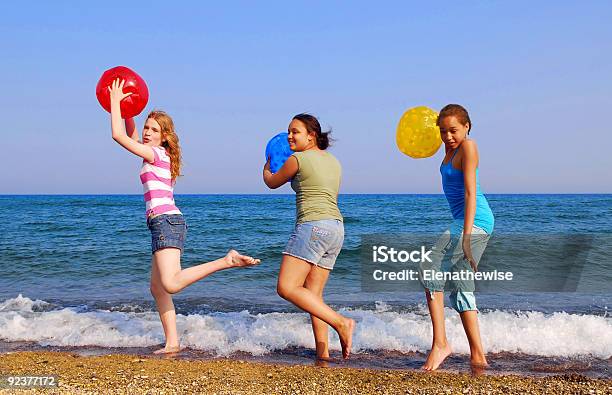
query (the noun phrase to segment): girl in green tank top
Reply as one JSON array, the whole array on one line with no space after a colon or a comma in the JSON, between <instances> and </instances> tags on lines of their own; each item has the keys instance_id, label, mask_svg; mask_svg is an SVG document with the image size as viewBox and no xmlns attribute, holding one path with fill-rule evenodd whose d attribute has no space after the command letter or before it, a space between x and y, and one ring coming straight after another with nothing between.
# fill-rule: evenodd
<instances>
[{"instance_id":1,"label":"girl in green tank top","mask_svg":"<svg viewBox=\"0 0 612 395\"><path fill-rule=\"evenodd\" d=\"M310 314L316 347L317 360L323 363L329 359L328 340L328 325L338 332L344 359L349 358L355 321L343 316L331 309L323 300L323 291L329 275L341 250L344 237L343 219L337 204L341 175L341 167L339 161L325 150L329 147L329 132L323 133L317 118L308 114L298 114L292 120L288 129L288 141L291 149L295 152L275 174L271 173L269 157L264 167L263 178L268 187L275 189L290 181L293 189L296 193L296 225L284 251L277 286L278 295Z\"/></svg>"}]
</instances>

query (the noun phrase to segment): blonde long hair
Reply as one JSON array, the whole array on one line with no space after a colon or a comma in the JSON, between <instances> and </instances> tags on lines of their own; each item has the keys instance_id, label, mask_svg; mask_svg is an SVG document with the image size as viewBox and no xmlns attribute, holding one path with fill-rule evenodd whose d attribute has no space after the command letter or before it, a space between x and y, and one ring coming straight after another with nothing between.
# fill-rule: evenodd
<instances>
[{"instance_id":1,"label":"blonde long hair","mask_svg":"<svg viewBox=\"0 0 612 395\"><path fill-rule=\"evenodd\" d=\"M161 129L162 144L171 160L170 166L172 182L175 182L180 173L182 157L181 156L181 150L179 144L179 139L174 127L173 119L166 113L160 110L154 110L147 115L147 119L152 118L160 125Z\"/></svg>"}]
</instances>

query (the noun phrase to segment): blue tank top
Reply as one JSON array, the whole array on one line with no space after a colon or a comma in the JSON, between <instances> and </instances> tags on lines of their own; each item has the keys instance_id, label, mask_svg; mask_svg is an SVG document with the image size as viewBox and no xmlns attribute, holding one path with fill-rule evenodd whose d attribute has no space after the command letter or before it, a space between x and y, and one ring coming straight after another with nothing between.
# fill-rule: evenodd
<instances>
[{"instance_id":1,"label":"blue tank top","mask_svg":"<svg viewBox=\"0 0 612 395\"><path fill-rule=\"evenodd\" d=\"M458 150L458 147L447 164L441 163L440 170L442 177L442 184L444 192L454 219L463 221L465 212L465 189L464 184L463 171L453 168L452 162ZM494 225L494 217L487 200L480 188L478 167L476 170L476 211L474 221L474 225L485 230L488 234L492 233Z\"/></svg>"}]
</instances>

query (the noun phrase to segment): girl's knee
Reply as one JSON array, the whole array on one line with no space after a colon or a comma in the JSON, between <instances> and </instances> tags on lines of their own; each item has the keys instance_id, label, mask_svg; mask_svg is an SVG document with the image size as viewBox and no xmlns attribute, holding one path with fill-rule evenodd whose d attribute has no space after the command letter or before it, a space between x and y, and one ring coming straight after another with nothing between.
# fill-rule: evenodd
<instances>
[{"instance_id":1,"label":"girl's knee","mask_svg":"<svg viewBox=\"0 0 612 395\"><path fill-rule=\"evenodd\" d=\"M310 290L313 293L322 298L323 294L323 287L319 286L318 284L314 284L310 283L307 281L304 285L306 289Z\"/></svg>"},{"instance_id":2,"label":"girl's knee","mask_svg":"<svg viewBox=\"0 0 612 395\"><path fill-rule=\"evenodd\" d=\"M284 299L288 299L292 289L292 287L287 284L283 283L279 281L277 284L277 293L280 297Z\"/></svg>"},{"instance_id":3,"label":"girl's knee","mask_svg":"<svg viewBox=\"0 0 612 395\"><path fill-rule=\"evenodd\" d=\"M174 294L178 293L181 289L178 284L177 285L174 281L168 280L163 280L162 278L161 285L161 286L166 293L170 294Z\"/></svg>"},{"instance_id":4,"label":"girl's knee","mask_svg":"<svg viewBox=\"0 0 612 395\"><path fill-rule=\"evenodd\" d=\"M151 282L150 285L150 293L151 293L153 297L158 297L163 296L167 293L164 287L159 283L155 282Z\"/></svg>"}]
</instances>

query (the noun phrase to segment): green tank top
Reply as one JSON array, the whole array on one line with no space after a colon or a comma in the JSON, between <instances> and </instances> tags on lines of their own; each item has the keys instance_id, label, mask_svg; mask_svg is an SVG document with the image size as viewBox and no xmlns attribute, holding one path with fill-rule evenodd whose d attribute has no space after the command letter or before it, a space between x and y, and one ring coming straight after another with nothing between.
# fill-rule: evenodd
<instances>
[{"instance_id":1,"label":"green tank top","mask_svg":"<svg viewBox=\"0 0 612 395\"><path fill-rule=\"evenodd\" d=\"M333 219L344 220L337 206L337 197L339 190L341 174L341 165L335 157L326 151L311 150L297 152L292 155L297 159L299 166L298 172L291 181L291 187L296 193L296 223L300 223L325 219Z\"/></svg>"}]
</instances>

